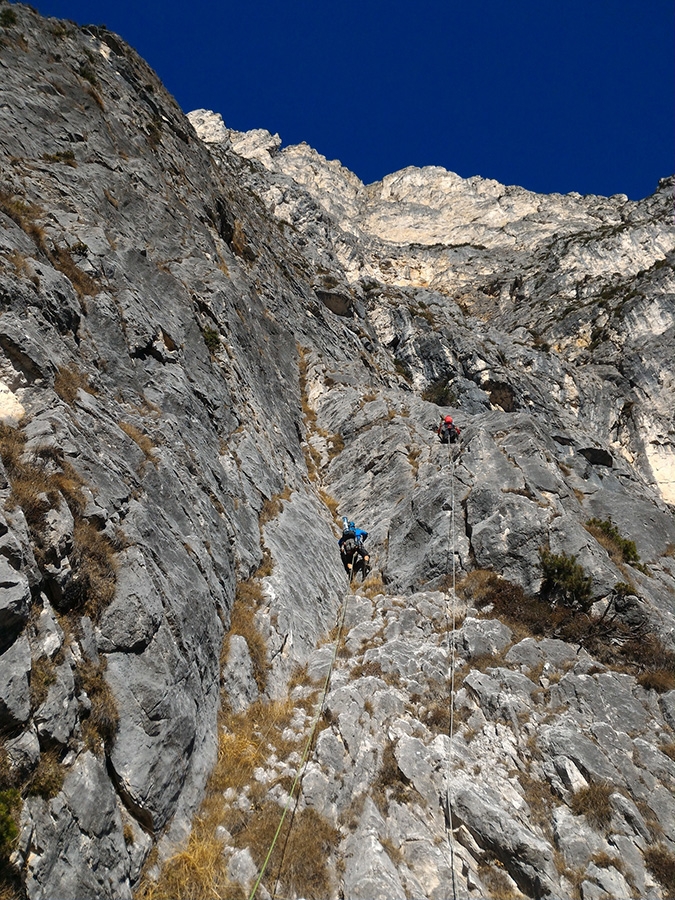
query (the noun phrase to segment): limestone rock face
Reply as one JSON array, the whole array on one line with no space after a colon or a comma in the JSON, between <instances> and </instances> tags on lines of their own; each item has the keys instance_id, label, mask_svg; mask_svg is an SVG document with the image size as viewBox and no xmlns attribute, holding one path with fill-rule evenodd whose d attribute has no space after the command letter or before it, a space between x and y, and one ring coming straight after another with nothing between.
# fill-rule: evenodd
<instances>
[{"instance_id":1,"label":"limestone rock face","mask_svg":"<svg viewBox=\"0 0 675 900\"><path fill-rule=\"evenodd\" d=\"M327 875L320 892L332 897L399 897L572 896L666 896L644 857L650 844L673 854L675 710L671 665L675 619L675 436L672 417L675 284L668 178L647 199L541 195L433 167L402 170L371 186L305 145L282 148L277 134L230 131L219 114L201 109L185 117L145 62L108 30L43 19L28 6L12 4L0 30L0 792L18 790L17 835L6 870L29 898L131 897L154 845L160 850L149 879L186 839L224 745L241 737L257 754L250 783L215 788L226 816L214 830L233 891L251 889L261 852L239 823L285 805L315 721L321 724L303 774L298 816L311 819ZM343 514L367 529L373 575L350 589L336 546ZM542 550L582 567L578 602L544 581ZM442 446L435 435L440 415L452 414L462 430L460 445ZM248 720L265 716L266 744ZM295 897L318 888L283 885ZM283 712L277 746L269 736Z\"/></svg>"}]
</instances>

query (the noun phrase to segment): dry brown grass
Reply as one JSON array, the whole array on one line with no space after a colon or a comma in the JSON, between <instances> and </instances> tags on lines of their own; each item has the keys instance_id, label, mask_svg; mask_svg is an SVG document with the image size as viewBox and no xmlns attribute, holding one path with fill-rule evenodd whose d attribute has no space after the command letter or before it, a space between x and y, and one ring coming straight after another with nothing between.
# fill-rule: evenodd
<instances>
[{"instance_id":1,"label":"dry brown grass","mask_svg":"<svg viewBox=\"0 0 675 900\"><path fill-rule=\"evenodd\" d=\"M96 390L91 386L89 376L83 372L74 363L58 369L54 379L54 389L60 398L70 405L74 403L79 389L96 396Z\"/></svg>"},{"instance_id":2,"label":"dry brown grass","mask_svg":"<svg viewBox=\"0 0 675 900\"><path fill-rule=\"evenodd\" d=\"M356 679L362 677L375 676L373 677L383 678L383 672L381 664L377 661L371 660L369 661L356 664L351 670L350 674L352 679Z\"/></svg>"},{"instance_id":3,"label":"dry brown grass","mask_svg":"<svg viewBox=\"0 0 675 900\"><path fill-rule=\"evenodd\" d=\"M672 760L675 761L675 742L670 742L659 745L659 750L667 756Z\"/></svg>"},{"instance_id":4,"label":"dry brown grass","mask_svg":"<svg viewBox=\"0 0 675 900\"><path fill-rule=\"evenodd\" d=\"M665 693L675 689L675 672L669 668L664 667L660 668L649 668L638 676L638 683L644 688L648 690L653 690L658 693Z\"/></svg>"},{"instance_id":5,"label":"dry brown grass","mask_svg":"<svg viewBox=\"0 0 675 900\"><path fill-rule=\"evenodd\" d=\"M37 767L28 783L27 790L28 795L36 795L48 800L56 796L61 789L64 778L64 771L56 751L50 750L42 753Z\"/></svg>"},{"instance_id":6,"label":"dry brown grass","mask_svg":"<svg viewBox=\"0 0 675 900\"><path fill-rule=\"evenodd\" d=\"M369 575L363 583L358 587L358 591L370 599L372 599L377 595L386 593L386 589L380 573Z\"/></svg>"},{"instance_id":7,"label":"dry brown grass","mask_svg":"<svg viewBox=\"0 0 675 900\"><path fill-rule=\"evenodd\" d=\"M274 495L270 498L264 501L259 517L259 526L263 526L277 517L283 509L283 501L289 500L292 493L291 487L287 486L283 491Z\"/></svg>"},{"instance_id":8,"label":"dry brown grass","mask_svg":"<svg viewBox=\"0 0 675 900\"><path fill-rule=\"evenodd\" d=\"M102 662L97 666L87 660L78 666L76 672L78 687L85 691L91 703L91 709L88 716L83 723L84 736L88 747L94 752L100 752L102 745L105 749L110 747L117 731L119 720L119 715L115 699L111 689L105 679L106 661L102 657Z\"/></svg>"},{"instance_id":9,"label":"dry brown grass","mask_svg":"<svg viewBox=\"0 0 675 900\"><path fill-rule=\"evenodd\" d=\"M155 446L150 438L134 425L122 420L119 424L119 428L137 445L144 455L146 461L151 461L156 467L157 463L155 456Z\"/></svg>"},{"instance_id":10,"label":"dry brown grass","mask_svg":"<svg viewBox=\"0 0 675 900\"><path fill-rule=\"evenodd\" d=\"M113 542L80 516L86 503L81 491L83 480L71 465L62 460L60 452L51 448L39 448L30 460L25 458L25 435L18 430L0 424L0 454L8 474L12 490L9 504L21 507L30 529L38 563L42 564L43 530L46 513L65 499L74 518L73 549L69 557L74 576L64 592L63 603L64 608L82 608L97 621L103 609L113 599L116 582L116 550ZM47 466L60 465L61 471L48 473Z\"/></svg>"},{"instance_id":11,"label":"dry brown grass","mask_svg":"<svg viewBox=\"0 0 675 900\"><path fill-rule=\"evenodd\" d=\"M318 492L320 499L328 509L333 517L334 521L338 524L340 524L340 519L338 513L339 504L333 497L324 490L320 488Z\"/></svg>"},{"instance_id":12,"label":"dry brown grass","mask_svg":"<svg viewBox=\"0 0 675 900\"><path fill-rule=\"evenodd\" d=\"M660 843L646 849L644 855L645 863L648 869L667 891L666 900L672 900L675 896L675 855L667 848L665 844Z\"/></svg>"},{"instance_id":13,"label":"dry brown grass","mask_svg":"<svg viewBox=\"0 0 675 900\"><path fill-rule=\"evenodd\" d=\"M339 455L345 449L345 443L341 435L337 433L327 436L328 450L328 458L331 460Z\"/></svg>"},{"instance_id":14,"label":"dry brown grass","mask_svg":"<svg viewBox=\"0 0 675 900\"><path fill-rule=\"evenodd\" d=\"M610 797L614 790L608 783L591 783L588 787L581 789L571 796L570 807L575 815L583 815L592 826L601 829L607 828L611 820L612 812Z\"/></svg>"},{"instance_id":15,"label":"dry brown grass","mask_svg":"<svg viewBox=\"0 0 675 900\"><path fill-rule=\"evenodd\" d=\"M268 667L266 642L258 630L255 619L255 613L263 598L261 586L258 581L250 579L237 585L234 603L231 614L230 630L223 643L223 655L225 659L229 650L229 635L234 634L240 635L246 640L253 668L253 672L259 691L263 694L267 685L267 675Z\"/></svg>"},{"instance_id":16,"label":"dry brown grass","mask_svg":"<svg viewBox=\"0 0 675 900\"><path fill-rule=\"evenodd\" d=\"M33 662L31 666L30 677L30 699L31 709L36 710L46 700L50 686L56 682L56 666L49 658L41 657Z\"/></svg>"},{"instance_id":17,"label":"dry brown grass","mask_svg":"<svg viewBox=\"0 0 675 900\"><path fill-rule=\"evenodd\" d=\"M323 900L333 894L334 889L327 864L328 856L339 840L340 834L312 808L305 808L297 812L293 817L287 816L274 850L263 882L271 893L277 880L281 887L280 895L303 897L309 900ZM254 859L261 867L281 819L282 809L276 804L268 802L251 818L244 832L237 836L237 843L241 846L249 846Z\"/></svg>"},{"instance_id":18,"label":"dry brown grass","mask_svg":"<svg viewBox=\"0 0 675 900\"><path fill-rule=\"evenodd\" d=\"M490 900L518 900L522 895L518 892L514 892L511 880L496 865L492 865L485 863L481 863L478 870L478 874L481 881L489 893Z\"/></svg>"},{"instance_id":19,"label":"dry brown grass","mask_svg":"<svg viewBox=\"0 0 675 900\"><path fill-rule=\"evenodd\" d=\"M0 188L0 209L11 219L27 234L33 239L40 250L47 252L44 229L35 221L45 213L39 206L27 202L16 193L6 188Z\"/></svg>"},{"instance_id":20,"label":"dry brown grass","mask_svg":"<svg viewBox=\"0 0 675 900\"><path fill-rule=\"evenodd\" d=\"M597 852L592 856L592 861L598 868L608 868L613 867L618 871L625 875L625 869L622 860L603 851Z\"/></svg>"},{"instance_id":21,"label":"dry brown grass","mask_svg":"<svg viewBox=\"0 0 675 900\"><path fill-rule=\"evenodd\" d=\"M52 265L69 279L79 297L94 296L99 293L100 289L98 284L94 279L81 269L77 265L73 259L70 250L59 246L47 255Z\"/></svg>"},{"instance_id":22,"label":"dry brown grass","mask_svg":"<svg viewBox=\"0 0 675 900\"><path fill-rule=\"evenodd\" d=\"M69 558L75 574L72 582L67 590L66 605L71 608L75 606L82 609L96 622L114 597L117 577L117 566L115 549L109 538L100 532L86 520L76 518L73 536L73 551Z\"/></svg>"},{"instance_id":23,"label":"dry brown grass","mask_svg":"<svg viewBox=\"0 0 675 900\"><path fill-rule=\"evenodd\" d=\"M42 159L47 162L62 163L73 168L77 168L77 162L73 151L70 149L65 151L60 151L53 154L43 154Z\"/></svg>"},{"instance_id":24,"label":"dry brown grass","mask_svg":"<svg viewBox=\"0 0 675 900\"><path fill-rule=\"evenodd\" d=\"M227 875L227 860L223 853L223 842L218 840L211 829L197 820L192 831L186 848L168 859L162 868L160 877L156 883L144 878L135 896L140 900L245 900L246 894L240 886L231 882Z\"/></svg>"},{"instance_id":25,"label":"dry brown grass","mask_svg":"<svg viewBox=\"0 0 675 900\"><path fill-rule=\"evenodd\" d=\"M378 774L372 785L371 792L372 798L384 816L388 814L388 802L392 800L403 803L409 800L413 789L409 780L400 769L394 753L394 743L388 740L384 747Z\"/></svg>"},{"instance_id":26,"label":"dry brown grass","mask_svg":"<svg viewBox=\"0 0 675 900\"><path fill-rule=\"evenodd\" d=\"M527 772L518 772L517 776L523 790L524 795L529 808L532 820L548 838L552 838L551 829L551 816L552 808L557 804L548 782L535 778Z\"/></svg>"}]
</instances>

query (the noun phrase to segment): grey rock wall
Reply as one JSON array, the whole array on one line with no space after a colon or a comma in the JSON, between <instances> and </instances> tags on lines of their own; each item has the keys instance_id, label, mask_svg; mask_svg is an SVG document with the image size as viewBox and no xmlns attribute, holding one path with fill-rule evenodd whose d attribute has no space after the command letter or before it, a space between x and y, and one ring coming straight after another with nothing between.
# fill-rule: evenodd
<instances>
[{"instance_id":1,"label":"grey rock wall","mask_svg":"<svg viewBox=\"0 0 675 900\"><path fill-rule=\"evenodd\" d=\"M2 875L29 898L130 897L155 844L160 865L187 836L218 753L220 705L240 714L264 702L295 703L288 735L305 736L312 722L296 675L325 679L333 652L325 642L348 595L345 641L327 693L323 727L303 780L301 808L314 810L340 834L327 856L337 897L447 897L454 877L465 895L569 896L578 875L583 896L664 896L643 857L654 836L673 853L673 691L655 694L570 641L521 634L464 596L454 637L448 638L448 586L478 569L497 573L532 594L541 588L540 548L574 555L590 576L593 610L672 647L675 610L672 384L673 240L666 216L669 181L639 204L615 198L547 197L434 169L408 169L370 187L305 146L284 149L267 132L233 133L205 110L187 119L150 69L120 38L101 27L77 28L13 3L16 20L0 26L0 727L0 789L21 792L20 828ZM376 580L349 595L336 544L341 514L367 527ZM255 682L255 647L229 631L237 586L249 582L260 592L252 618L265 643L266 688ZM613 558L584 523L609 517L635 545L641 561ZM612 787L609 818L602 827L579 814L573 795L596 783ZM276 803L299 760L271 755L257 775ZM250 888L257 848L230 845L223 836L230 880ZM451 412L464 431L460 450L449 454L433 434L440 414ZM457 651L457 734L446 732L451 646ZM252 796L248 785L222 803L244 809Z\"/></svg>"}]
</instances>

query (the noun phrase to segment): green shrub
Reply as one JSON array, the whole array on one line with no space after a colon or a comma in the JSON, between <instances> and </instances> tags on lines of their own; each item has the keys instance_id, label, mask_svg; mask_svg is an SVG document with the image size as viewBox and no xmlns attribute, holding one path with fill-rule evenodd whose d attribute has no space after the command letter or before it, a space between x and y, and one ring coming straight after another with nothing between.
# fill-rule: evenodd
<instances>
[{"instance_id":1,"label":"green shrub","mask_svg":"<svg viewBox=\"0 0 675 900\"><path fill-rule=\"evenodd\" d=\"M618 557L620 561L633 565L641 561L634 541L622 537L612 519L601 520L594 517L585 522L587 530L597 538L608 551L613 558Z\"/></svg>"},{"instance_id":2,"label":"green shrub","mask_svg":"<svg viewBox=\"0 0 675 900\"><path fill-rule=\"evenodd\" d=\"M440 406L452 406L456 404L457 400L456 396L450 387L447 378L444 377L434 382L425 389L422 393L422 399Z\"/></svg>"},{"instance_id":3,"label":"green shrub","mask_svg":"<svg viewBox=\"0 0 675 900\"><path fill-rule=\"evenodd\" d=\"M219 332L206 326L203 330L203 336L207 348L211 354L215 354L219 350L221 342Z\"/></svg>"},{"instance_id":4,"label":"green shrub","mask_svg":"<svg viewBox=\"0 0 675 900\"><path fill-rule=\"evenodd\" d=\"M0 860L6 859L11 851L13 843L18 835L18 828L16 820L18 810L20 807L20 795L18 789L11 788L6 790L0 791Z\"/></svg>"},{"instance_id":5,"label":"green shrub","mask_svg":"<svg viewBox=\"0 0 675 900\"><path fill-rule=\"evenodd\" d=\"M10 8L3 10L0 14L0 27L8 27L16 24L18 20L15 11Z\"/></svg>"},{"instance_id":6,"label":"green shrub","mask_svg":"<svg viewBox=\"0 0 675 900\"><path fill-rule=\"evenodd\" d=\"M564 554L554 554L543 547L540 551L540 557L543 574L543 581L540 594L543 598L570 607L577 607L583 610L589 610L592 600L591 587L592 583L591 578L585 574L583 567L576 562L576 556Z\"/></svg>"}]
</instances>

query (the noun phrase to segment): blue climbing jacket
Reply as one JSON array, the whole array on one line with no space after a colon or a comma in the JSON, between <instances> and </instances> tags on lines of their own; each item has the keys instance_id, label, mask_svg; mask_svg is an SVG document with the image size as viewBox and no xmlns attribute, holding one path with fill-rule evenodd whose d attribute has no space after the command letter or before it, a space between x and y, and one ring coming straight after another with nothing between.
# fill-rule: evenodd
<instances>
[{"instance_id":1,"label":"blue climbing jacket","mask_svg":"<svg viewBox=\"0 0 675 900\"><path fill-rule=\"evenodd\" d=\"M340 550L346 542L350 540L354 541L358 544L362 544L368 536L368 532L360 528L355 527L353 528L346 528L338 542Z\"/></svg>"}]
</instances>

